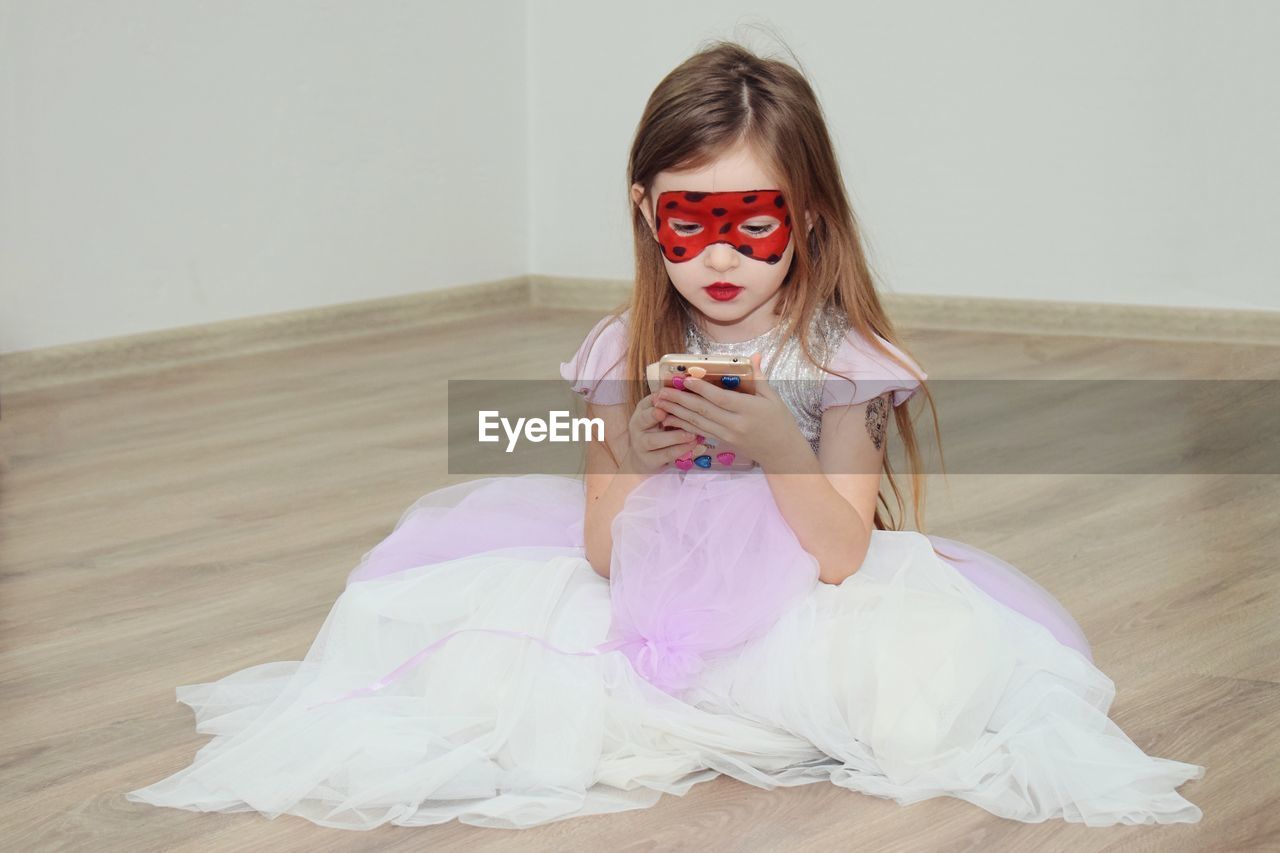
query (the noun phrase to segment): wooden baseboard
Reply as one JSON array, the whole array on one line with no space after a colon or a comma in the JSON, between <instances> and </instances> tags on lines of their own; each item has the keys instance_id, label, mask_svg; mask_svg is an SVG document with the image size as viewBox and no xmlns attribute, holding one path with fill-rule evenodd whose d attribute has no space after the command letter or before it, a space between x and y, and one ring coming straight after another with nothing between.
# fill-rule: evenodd
<instances>
[{"instance_id":1,"label":"wooden baseboard","mask_svg":"<svg viewBox=\"0 0 1280 853\"><path fill-rule=\"evenodd\" d=\"M1280 311L1205 308L963 297L915 294L887 294L883 297L888 312L898 327L958 330L979 330L1013 334L1035 334L1280 346Z\"/></svg>"},{"instance_id":2,"label":"wooden baseboard","mask_svg":"<svg viewBox=\"0 0 1280 853\"><path fill-rule=\"evenodd\" d=\"M368 334L371 329L389 332L405 328L428 327L481 313L529 303L529 279L521 276L507 279L419 293L188 326L46 348L0 354L0 392L9 393L201 361L212 358L277 350L295 346Z\"/></svg>"},{"instance_id":3,"label":"wooden baseboard","mask_svg":"<svg viewBox=\"0 0 1280 853\"><path fill-rule=\"evenodd\" d=\"M631 289L630 281L533 275L406 295L198 325L0 355L0 391L7 393L239 354L265 351L365 334L371 329L388 330L430 326L481 313L524 305L602 313L626 303ZM1014 334L1066 335L1279 346L1280 342L1280 312L1092 303L1079 303L886 293L881 297L896 325L903 329L977 330Z\"/></svg>"},{"instance_id":4,"label":"wooden baseboard","mask_svg":"<svg viewBox=\"0 0 1280 853\"><path fill-rule=\"evenodd\" d=\"M884 292L881 299L896 326L905 329L977 330L1013 334L1042 334L1280 346L1280 312L1270 311L1068 302L889 293ZM541 276L530 276L531 303L544 307L579 308L605 312L628 298L631 285L628 281Z\"/></svg>"}]
</instances>

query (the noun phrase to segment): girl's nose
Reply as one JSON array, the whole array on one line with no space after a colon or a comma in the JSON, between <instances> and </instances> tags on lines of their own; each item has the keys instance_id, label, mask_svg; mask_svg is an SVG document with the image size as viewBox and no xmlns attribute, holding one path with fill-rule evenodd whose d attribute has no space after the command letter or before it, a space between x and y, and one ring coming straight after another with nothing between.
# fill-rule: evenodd
<instances>
[{"instance_id":1,"label":"girl's nose","mask_svg":"<svg viewBox=\"0 0 1280 853\"><path fill-rule=\"evenodd\" d=\"M713 268L722 271L736 267L738 263L737 250L728 243L721 242L708 246L705 251L707 256L707 264Z\"/></svg>"}]
</instances>

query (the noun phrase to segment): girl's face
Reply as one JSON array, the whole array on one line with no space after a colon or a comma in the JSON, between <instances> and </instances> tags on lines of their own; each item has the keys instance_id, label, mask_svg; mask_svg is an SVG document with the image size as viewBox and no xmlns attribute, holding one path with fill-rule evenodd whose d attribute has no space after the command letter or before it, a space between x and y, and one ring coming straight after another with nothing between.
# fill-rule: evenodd
<instances>
[{"instance_id":1,"label":"girl's face","mask_svg":"<svg viewBox=\"0 0 1280 853\"><path fill-rule=\"evenodd\" d=\"M744 340L765 333L777 323L772 311L795 252L791 218L775 179L747 146L740 146L701 170L663 171L656 176L650 196L640 184L632 185L631 196L644 215L656 242L663 246L664 265L676 290L702 315L711 338L727 341ZM725 193L705 199L696 194ZM751 193L774 188L774 193Z\"/></svg>"}]
</instances>

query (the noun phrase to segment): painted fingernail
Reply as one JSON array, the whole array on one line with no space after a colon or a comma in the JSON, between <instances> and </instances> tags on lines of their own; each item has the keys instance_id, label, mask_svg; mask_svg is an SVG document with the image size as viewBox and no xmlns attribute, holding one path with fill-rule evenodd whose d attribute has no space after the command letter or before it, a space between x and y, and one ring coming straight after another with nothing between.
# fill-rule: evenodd
<instances>
[{"instance_id":1,"label":"painted fingernail","mask_svg":"<svg viewBox=\"0 0 1280 853\"><path fill-rule=\"evenodd\" d=\"M677 388L682 390L684 386L685 378L677 375L672 380L673 387Z\"/></svg>"}]
</instances>

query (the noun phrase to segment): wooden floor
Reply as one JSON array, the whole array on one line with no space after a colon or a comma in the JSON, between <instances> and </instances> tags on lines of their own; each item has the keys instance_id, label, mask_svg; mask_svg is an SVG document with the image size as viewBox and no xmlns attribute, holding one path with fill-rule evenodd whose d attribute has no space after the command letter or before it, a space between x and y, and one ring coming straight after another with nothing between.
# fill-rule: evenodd
<instances>
[{"instance_id":1,"label":"wooden floor","mask_svg":"<svg viewBox=\"0 0 1280 853\"><path fill-rule=\"evenodd\" d=\"M352 568L418 496L449 482L443 453L445 377L553 378L600 314L521 309L447 325L366 336L5 395L0 422L0 556L3 617L0 834L7 849L164 850L514 849L909 850L1248 850L1280 847L1280 632L1277 628L1280 476L1168 475L1131 476L959 475L931 479L926 530L989 549L1042 582L1074 612L1119 691L1111 716L1147 753L1207 765L1207 777L1180 789L1206 813L1199 826L1087 828L1057 821L1034 825L1002 820L955 798L938 798L907 807L825 784L765 791L722 777L646 810L570 820L527 831L489 830L457 824L361 833L324 829L289 815L270 821L255 813L203 814L130 803L122 795L184 767L208 737L195 734L190 709L175 702L174 686L206 681L266 661L302 659ZM907 343L933 379L965 377L1101 377L1280 378L1280 348L908 330Z\"/></svg>"}]
</instances>

